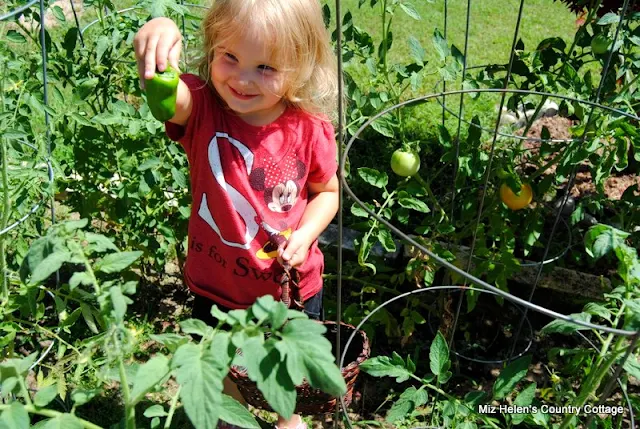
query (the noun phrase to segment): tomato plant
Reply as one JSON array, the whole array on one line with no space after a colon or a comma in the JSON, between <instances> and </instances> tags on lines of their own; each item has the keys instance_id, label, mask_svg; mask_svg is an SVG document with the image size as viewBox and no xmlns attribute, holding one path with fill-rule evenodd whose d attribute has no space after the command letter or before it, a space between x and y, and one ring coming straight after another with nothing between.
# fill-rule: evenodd
<instances>
[{"instance_id":1,"label":"tomato plant","mask_svg":"<svg viewBox=\"0 0 640 429\"><path fill-rule=\"evenodd\" d=\"M179 145L168 141L164 135L163 124L155 120L140 88L136 68L129 61L134 58L131 40L146 18L135 10L119 15L109 16L85 31L84 46L80 42L77 28L70 28L65 34L63 42L55 41L51 50L52 76L60 85L60 91L71 92L71 102L63 103L54 130L53 138L62 171L57 180L60 187L67 190L65 202L83 217L90 218L104 227L118 232L119 245L143 250L146 263L142 267L147 272L164 273L167 261L176 253L180 259L184 253L183 243L189 212L188 178L186 157ZM166 13L163 9L154 13Z\"/></svg>"},{"instance_id":2,"label":"tomato plant","mask_svg":"<svg viewBox=\"0 0 640 429\"><path fill-rule=\"evenodd\" d=\"M232 364L245 367L251 379L259 380L258 386L274 409L283 416L292 416L296 403L296 386L306 378L312 386L335 396L345 395L346 386L331 350L331 344L323 335L327 329L300 312L289 310L270 296L261 297L250 309L227 314L213 306L212 312L220 322L231 326L228 331L216 329L195 318L181 321L181 333L153 335L154 339L171 353L159 353L140 365L129 360L138 337L126 325L125 316L136 290L137 280L124 280L133 273L124 272L142 255L142 251L121 251L105 236L85 231L88 219L55 225L47 234L34 242L22 263L20 273L21 289L15 289L0 327L5 334L2 343L8 356L0 365L0 378L4 394L12 393L16 398L1 406L3 422L7 415L19 415L21 421L29 423L31 415L44 416L48 425L96 429L100 427L71 414L48 408L63 386L67 389L66 373L80 374L88 370L95 371L105 384L112 377L119 382L124 408L124 417L120 424L128 429L136 429L136 408L149 392L160 390L172 378L179 384L168 413L154 413L155 418L166 417L166 428L170 425L179 398L195 428L215 428L220 419L247 428L260 427L251 413L231 398L222 394L223 380ZM49 385L42 387L33 395L27 390L25 379L37 356L17 357L13 348L15 338L24 326L36 327L29 317L38 323L36 331L45 337L59 341L59 370ZM92 334L77 346L63 338L81 315ZM50 287L47 281L66 263L79 266L68 281L56 288ZM103 386L95 386L91 392L71 385L74 408L88 402L101 392ZM46 294L40 293L41 288L54 297L55 306L44 307ZM285 355L300 357L294 370L286 364ZM121 278L112 281L113 274L120 274ZM193 341L192 335L200 336L199 342Z\"/></svg>"}]
</instances>

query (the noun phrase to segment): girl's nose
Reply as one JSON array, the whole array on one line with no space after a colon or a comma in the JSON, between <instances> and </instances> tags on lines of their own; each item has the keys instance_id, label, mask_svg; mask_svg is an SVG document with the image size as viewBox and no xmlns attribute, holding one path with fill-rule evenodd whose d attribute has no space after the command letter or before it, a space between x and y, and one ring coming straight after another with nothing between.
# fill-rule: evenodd
<instances>
[{"instance_id":1,"label":"girl's nose","mask_svg":"<svg viewBox=\"0 0 640 429\"><path fill-rule=\"evenodd\" d=\"M237 79L238 84L239 84L243 86L248 86L250 85L252 81L251 74L249 71L240 71L236 77Z\"/></svg>"}]
</instances>

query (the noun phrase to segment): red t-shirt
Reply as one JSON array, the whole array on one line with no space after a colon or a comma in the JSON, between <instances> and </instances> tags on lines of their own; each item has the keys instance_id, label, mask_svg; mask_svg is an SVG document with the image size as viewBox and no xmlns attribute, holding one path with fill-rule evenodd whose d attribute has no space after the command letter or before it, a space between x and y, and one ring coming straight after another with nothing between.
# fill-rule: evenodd
<instances>
[{"instance_id":1,"label":"red t-shirt","mask_svg":"<svg viewBox=\"0 0 640 429\"><path fill-rule=\"evenodd\" d=\"M265 126L251 126L223 106L209 86L197 76L186 74L180 77L190 89L193 101L192 112L185 127L166 122L166 132L170 139L180 142L185 149L189 161L192 198L192 211L188 225L189 243L185 267L185 280L191 290L229 308L248 308L258 297L268 294L280 299L281 289L279 283L283 270L276 258L278 245L286 240L297 228L308 202L307 183L326 183L337 172L335 131L330 123L290 107L275 121ZM301 297L306 300L322 289L323 256L315 240L303 265L299 267Z\"/></svg>"}]
</instances>

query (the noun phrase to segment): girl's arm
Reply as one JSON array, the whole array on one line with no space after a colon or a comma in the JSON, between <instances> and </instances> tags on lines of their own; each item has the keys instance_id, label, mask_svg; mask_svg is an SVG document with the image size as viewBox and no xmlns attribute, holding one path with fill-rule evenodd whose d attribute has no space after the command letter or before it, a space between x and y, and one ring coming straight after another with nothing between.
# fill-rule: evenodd
<instances>
[{"instance_id":1,"label":"girl's arm","mask_svg":"<svg viewBox=\"0 0 640 429\"><path fill-rule=\"evenodd\" d=\"M297 230L293 232L285 245L279 249L279 254L282 262L287 262L293 267L301 265L306 259L311 245L327 227L338 211L339 197L339 182L336 174L326 183L308 183L309 201Z\"/></svg>"},{"instance_id":2,"label":"girl's arm","mask_svg":"<svg viewBox=\"0 0 640 429\"><path fill-rule=\"evenodd\" d=\"M175 70L179 70L178 64L182 47L182 37L176 24L170 19L161 17L153 19L145 24L138 32L134 39L134 49L142 88L144 88L146 79L152 79L157 69L160 73L165 70L168 62ZM185 83L181 79L178 88L176 104L176 114L168 121L185 126L191 113L192 99L190 91Z\"/></svg>"}]
</instances>

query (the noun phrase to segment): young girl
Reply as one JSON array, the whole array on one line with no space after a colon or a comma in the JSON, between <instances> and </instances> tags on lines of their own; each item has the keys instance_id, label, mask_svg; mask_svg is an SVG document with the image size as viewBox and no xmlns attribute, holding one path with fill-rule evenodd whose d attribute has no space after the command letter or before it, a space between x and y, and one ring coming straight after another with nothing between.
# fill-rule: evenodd
<instances>
[{"instance_id":1,"label":"young girl","mask_svg":"<svg viewBox=\"0 0 640 429\"><path fill-rule=\"evenodd\" d=\"M310 316L317 319L321 316L324 259L316 240L336 214L338 207L338 184L334 129L328 119L335 113L338 79L334 53L331 47L318 0L216 0L204 19L204 57L199 67L200 76L183 74L179 83L175 116L166 123L166 135L182 144L188 156L193 201L189 227L189 245L185 268L185 281L195 296L193 316L215 324L210 312L213 302L224 310L248 308L260 295L271 294L278 300L281 294L280 281L285 263L297 270L301 297ZM152 78L156 70L165 71L168 62L177 70L181 49L181 35L175 23L165 18L156 18L144 25L135 37L134 45L141 81ZM289 420L279 417L276 429L306 429L299 415L294 415ZM230 380L225 380L225 392L242 402L242 397Z\"/></svg>"}]
</instances>

